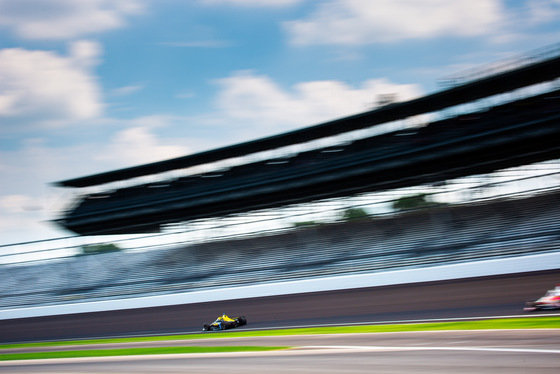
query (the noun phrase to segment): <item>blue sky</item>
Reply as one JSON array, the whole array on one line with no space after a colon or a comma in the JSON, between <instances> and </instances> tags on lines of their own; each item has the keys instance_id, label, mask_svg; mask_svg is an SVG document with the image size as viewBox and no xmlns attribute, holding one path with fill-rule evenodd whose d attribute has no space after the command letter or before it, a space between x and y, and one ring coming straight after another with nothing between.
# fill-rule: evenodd
<instances>
[{"instance_id":1,"label":"blue sky","mask_svg":"<svg viewBox=\"0 0 560 374\"><path fill-rule=\"evenodd\" d=\"M372 109L379 95L394 92L401 101L438 90L437 80L446 75L560 41L560 0L323 0L0 0L0 230L0 244L65 236L70 234L48 223L72 196L73 191L51 187L51 182L179 156L286 131Z\"/></svg>"}]
</instances>

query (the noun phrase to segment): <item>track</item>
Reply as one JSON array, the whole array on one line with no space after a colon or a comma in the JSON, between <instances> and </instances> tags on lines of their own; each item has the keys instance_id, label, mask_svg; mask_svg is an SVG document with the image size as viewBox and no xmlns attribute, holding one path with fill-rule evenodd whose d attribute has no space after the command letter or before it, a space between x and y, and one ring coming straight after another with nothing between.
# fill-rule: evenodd
<instances>
[{"instance_id":1,"label":"track","mask_svg":"<svg viewBox=\"0 0 560 374\"><path fill-rule=\"evenodd\" d=\"M486 373L525 373L532 370L541 373L557 373L560 350L560 334L555 330L445 331L360 334L256 337L148 342L119 344L106 344L96 347L104 349L124 347L179 345L214 345L287 346L296 348L288 350L268 352L253 352L155 355L149 356L34 360L0 362L0 372L5 373L59 373L68 372L91 373L217 373L242 373L265 372L270 374L293 373L371 373L373 367L376 373ZM84 349L83 345L58 349ZM37 350L41 348L27 348L26 351Z\"/></svg>"},{"instance_id":2,"label":"track","mask_svg":"<svg viewBox=\"0 0 560 374\"><path fill-rule=\"evenodd\" d=\"M248 328L264 328L329 324L339 324L446 318L478 317L498 315L521 315L524 302L540 296L548 289L560 282L560 270L548 271L446 281L305 294L290 295L174 306L70 315L7 320L0 321L0 342L15 342L151 334L199 332L203 323L212 320L218 315L225 312L230 315L246 315L249 322Z\"/></svg>"}]
</instances>

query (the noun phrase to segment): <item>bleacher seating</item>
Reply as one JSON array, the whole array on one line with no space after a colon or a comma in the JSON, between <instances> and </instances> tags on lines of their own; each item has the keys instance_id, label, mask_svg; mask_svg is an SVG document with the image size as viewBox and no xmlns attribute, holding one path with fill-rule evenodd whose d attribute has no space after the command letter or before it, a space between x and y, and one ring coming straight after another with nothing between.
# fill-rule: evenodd
<instances>
[{"instance_id":1,"label":"bleacher seating","mask_svg":"<svg viewBox=\"0 0 560 374\"><path fill-rule=\"evenodd\" d=\"M454 206L437 206L383 217L298 228L274 235L202 243L173 248L148 250L140 252L128 251L73 257L42 264L13 266L3 265L0 274L0 308L4 308L143 296L264 282L281 281L313 277L419 267L560 250L560 190L525 198L505 199Z\"/></svg>"}]
</instances>

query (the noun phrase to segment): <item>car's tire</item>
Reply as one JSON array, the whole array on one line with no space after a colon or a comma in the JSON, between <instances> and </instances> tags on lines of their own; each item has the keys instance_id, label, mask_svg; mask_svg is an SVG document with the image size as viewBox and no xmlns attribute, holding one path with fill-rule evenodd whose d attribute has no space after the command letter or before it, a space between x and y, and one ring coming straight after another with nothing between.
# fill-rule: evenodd
<instances>
[{"instance_id":1,"label":"car's tire","mask_svg":"<svg viewBox=\"0 0 560 374\"><path fill-rule=\"evenodd\" d=\"M204 324L203 327L203 331L209 331L210 327L208 324Z\"/></svg>"},{"instance_id":2,"label":"car's tire","mask_svg":"<svg viewBox=\"0 0 560 374\"><path fill-rule=\"evenodd\" d=\"M247 324L247 320L245 316L242 316L237 318L238 322L238 326L242 326Z\"/></svg>"},{"instance_id":3,"label":"car's tire","mask_svg":"<svg viewBox=\"0 0 560 374\"><path fill-rule=\"evenodd\" d=\"M536 311L540 309L536 304L535 302L526 302L524 309L524 311L529 312Z\"/></svg>"}]
</instances>

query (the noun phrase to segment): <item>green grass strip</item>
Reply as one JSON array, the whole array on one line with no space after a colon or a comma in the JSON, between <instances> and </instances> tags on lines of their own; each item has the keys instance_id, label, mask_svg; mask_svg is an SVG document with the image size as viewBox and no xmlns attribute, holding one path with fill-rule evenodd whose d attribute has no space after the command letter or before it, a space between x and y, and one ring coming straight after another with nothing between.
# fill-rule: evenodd
<instances>
[{"instance_id":1,"label":"green grass strip","mask_svg":"<svg viewBox=\"0 0 560 374\"><path fill-rule=\"evenodd\" d=\"M47 359L64 358L104 357L114 356L147 355L176 354L209 353L240 352L245 352L268 351L286 349L290 347L249 346L227 346L223 347L166 347L144 348L116 349L85 350L67 351L41 352L26 353L0 354L0 361L17 360Z\"/></svg>"},{"instance_id":2,"label":"green grass strip","mask_svg":"<svg viewBox=\"0 0 560 374\"><path fill-rule=\"evenodd\" d=\"M322 334L376 333L387 332L422 331L451 330L476 330L499 329L531 329L560 328L560 316L550 317L513 318L495 319L489 319L477 321L461 321L447 322L374 325L320 327L253 331L229 330L225 332L216 332L184 335L154 336L108 339L62 341L10 344L0 345L0 349L42 347L50 347L76 345L108 344L119 343L167 341L172 340L192 340L199 339L241 337L271 336Z\"/></svg>"}]
</instances>

